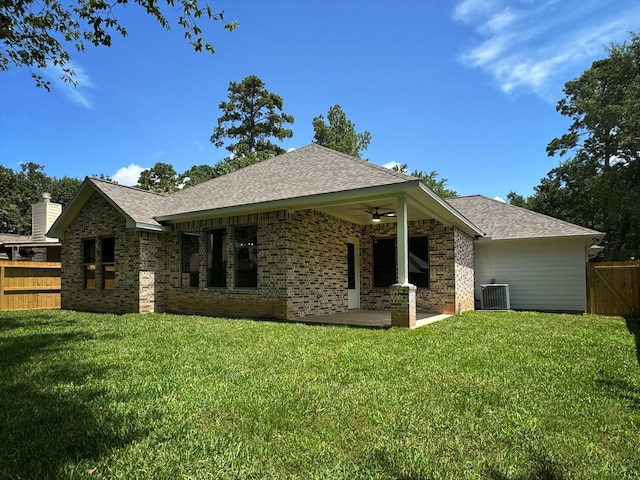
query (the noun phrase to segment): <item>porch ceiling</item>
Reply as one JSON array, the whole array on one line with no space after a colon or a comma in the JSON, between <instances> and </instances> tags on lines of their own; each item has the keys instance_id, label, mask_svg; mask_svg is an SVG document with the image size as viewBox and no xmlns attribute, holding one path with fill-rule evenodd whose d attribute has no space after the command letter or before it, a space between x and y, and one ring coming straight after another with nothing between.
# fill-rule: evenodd
<instances>
[{"instance_id":1,"label":"porch ceiling","mask_svg":"<svg viewBox=\"0 0 640 480\"><path fill-rule=\"evenodd\" d=\"M325 206L317 209L327 214L361 225L368 225L373 223L371 214L366 211L374 212L377 207L379 213L393 212L393 216L382 216L380 223L396 223L397 202L396 198L381 197L356 201L349 203L337 205ZM419 220L433 218L430 214L409 201L408 206L408 220Z\"/></svg>"}]
</instances>

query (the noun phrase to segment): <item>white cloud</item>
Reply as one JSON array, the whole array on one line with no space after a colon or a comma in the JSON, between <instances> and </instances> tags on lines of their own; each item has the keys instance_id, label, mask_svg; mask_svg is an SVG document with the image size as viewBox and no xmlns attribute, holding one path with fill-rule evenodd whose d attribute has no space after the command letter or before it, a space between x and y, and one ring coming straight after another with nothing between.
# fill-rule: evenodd
<instances>
[{"instance_id":1,"label":"white cloud","mask_svg":"<svg viewBox=\"0 0 640 480\"><path fill-rule=\"evenodd\" d=\"M83 68L75 64L67 64L75 73L76 86L62 79L63 72L60 66L52 66L45 68L43 76L52 83L53 88L60 90L68 98L74 103L88 109L92 109L90 90L95 88L95 85L89 76Z\"/></svg>"},{"instance_id":2,"label":"white cloud","mask_svg":"<svg viewBox=\"0 0 640 480\"><path fill-rule=\"evenodd\" d=\"M607 56L606 48L610 43L628 40L628 32L637 30L640 23L640 3L632 0L545 0L536 2L503 0L462 0L455 8L453 15L454 19L469 26L475 32L475 43L467 47L460 57L462 64L481 69L491 76L502 91L528 90L542 97L555 101L561 93L563 84L577 76L591 65L592 61Z\"/></svg>"},{"instance_id":3,"label":"white cloud","mask_svg":"<svg viewBox=\"0 0 640 480\"><path fill-rule=\"evenodd\" d=\"M287 149L287 152L290 152L296 150L296 148L294 147L290 147L292 148Z\"/></svg>"},{"instance_id":4,"label":"white cloud","mask_svg":"<svg viewBox=\"0 0 640 480\"><path fill-rule=\"evenodd\" d=\"M141 173L145 168L138 165L132 163L128 166L120 168L112 177L113 181L123 185L132 186L137 184L139 178Z\"/></svg>"},{"instance_id":5,"label":"white cloud","mask_svg":"<svg viewBox=\"0 0 640 480\"><path fill-rule=\"evenodd\" d=\"M464 0L456 5L454 12L454 19L465 22L472 22L479 17L485 16L487 12L492 11L495 7L496 2L491 0Z\"/></svg>"},{"instance_id":6,"label":"white cloud","mask_svg":"<svg viewBox=\"0 0 640 480\"><path fill-rule=\"evenodd\" d=\"M493 198L493 199L503 203L507 203L506 202L502 197L497 196Z\"/></svg>"},{"instance_id":7,"label":"white cloud","mask_svg":"<svg viewBox=\"0 0 640 480\"><path fill-rule=\"evenodd\" d=\"M203 151L204 149L204 148L200 142L196 141L195 140L195 145L198 150L199 151Z\"/></svg>"},{"instance_id":8,"label":"white cloud","mask_svg":"<svg viewBox=\"0 0 640 480\"><path fill-rule=\"evenodd\" d=\"M396 161L391 161L382 165L383 167L388 169L392 169L395 167L400 167L402 164Z\"/></svg>"}]
</instances>

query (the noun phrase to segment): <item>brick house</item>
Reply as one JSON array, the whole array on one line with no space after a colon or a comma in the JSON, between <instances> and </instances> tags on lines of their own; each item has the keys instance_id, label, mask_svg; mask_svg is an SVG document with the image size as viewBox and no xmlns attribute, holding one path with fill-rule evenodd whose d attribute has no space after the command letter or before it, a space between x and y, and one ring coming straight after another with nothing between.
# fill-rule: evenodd
<instances>
[{"instance_id":1,"label":"brick house","mask_svg":"<svg viewBox=\"0 0 640 480\"><path fill-rule=\"evenodd\" d=\"M414 327L417 312L454 313L475 309L475 240L484 236L483 231L417 179L313 144L169 195L163 195L88 177L50 232L62 240L62 308L104 312L164 312L291 320L358 309L391 312L392 325Z\"/></svg>"},{"instance_id":2,"label":"brick house","mask_svg":"<svg viewBox=\"0 0 640 480\"><path fill-rule=\"evenodd\" d=\"M106 312L170 312L294 320L313 315L343 312L349 309L392 310L393 322L409 326L418 311L453 313L474 308L473 240L481 231L416 179L313 144L167 196L88 177L50 232L62 239L62 308Z\"/></svg>"}]
</instances>

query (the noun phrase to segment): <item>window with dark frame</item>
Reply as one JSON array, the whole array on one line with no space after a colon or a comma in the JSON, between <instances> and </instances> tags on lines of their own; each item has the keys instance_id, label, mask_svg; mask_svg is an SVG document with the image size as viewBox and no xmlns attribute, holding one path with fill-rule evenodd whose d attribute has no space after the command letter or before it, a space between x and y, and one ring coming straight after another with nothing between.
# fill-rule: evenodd
<instances>
[{"instance_id":1,"label":"window with dark frame","mask_svg":"<svg viewBox=\"0 0 640 480\"><path fill-rule=\"evenodd\" d=\"M236 227L234 231L234 269L235 287L244 288L257 288L258 281L257 268L257 225L247 226Z\"/></svg>"},{"instance_id":2,"label":"window with dark frame","mask_svg":"<svg viewBox=\"0 0 640 480\"><path fill-rule=\"evenodd\" d=\"M101 238L101 260L102 282L102 288L105 290L113 290L115 287L115 238L113 237Z\"/></svg>"},{"instance_id":3,"label":"window with dark frame","mask_svg":"<svg viewBox=\"0 0 640 480\"><path fill-rule=\"evenodd\" d=\"M397 265L396 242L396 238L382 238L373 240L373 266L374 288L387 288L397 282ZM428 250L428 236L415 236L409 238L409 283L421 288L429 288L429 280L430 274Z\"/></svg>"},{"instance_id":4,"label":"window with dark frame","mask_svg":"<svg viewBox=\"0 0 640 480\"><path fill-rule=\"evenodd\" d=\"M207 239L207 287L214 288L225 288L227 285L226 270L227 261L226 263L227 240L226 229L216 229L208 232Z\"/></svg>"},{"instance_id":5,"label":"window with dark frame","mask_svg":"<svg viewBox=\"0 0 640 480\"><path fill-rule=\"evenodd\" d=\"M199 233L195 232L186 232L181 235L181 287L199 287L199 269L200 265L199 242Z\"/></svg>"},{"instance_id":6,"label":"window with dark frame","mask_svg":"<svg viewBox=\"0 0 640 480\"><path fill-rule=\"evenodd\" d=\"M379 288L386 288L396 283L397 279L396 270L396 247L394 238L381 238L373 240L373 267L374 287Z\"/></svg>"},{"instance_id":7,"label":"window with dark frame","mask_svg":"<svg viewBox=\"0 0 640 480\"><path fill-rule=\"evenodd\" d=\"M94 239L83 240L83 260L84 282L84 289L96 289L96 240Z\"/></svg>"},{"instance_id":8,"label":"window with dark frame","mask_svg":"<svg viewBox=\"0 0 640 480\"><path fill-rule=\"evenodd\" d=\"M427 288L429 287L429 272L428 237L424 236L409 237L409 283L410 283L418 287Z\"/></svg>"}]
</instances>

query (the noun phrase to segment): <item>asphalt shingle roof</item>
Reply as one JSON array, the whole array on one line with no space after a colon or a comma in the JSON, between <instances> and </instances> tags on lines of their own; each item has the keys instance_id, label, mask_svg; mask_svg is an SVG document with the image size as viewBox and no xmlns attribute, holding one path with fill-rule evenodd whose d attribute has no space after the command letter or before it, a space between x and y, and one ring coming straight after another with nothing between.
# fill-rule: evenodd
<instances>
[{"instance_id":1,"label":"asphalt shingle roof","mask_svg":"<svg viewBox=\"0 0 640 480\"><path fill-rule=\"evenodd\" d=\"M170 195L167 200L156 212L158 217L266 202L386 185L402 183L415 180L411 177L315 144L311 144L306 146L194 186Z\"/></svg>"},{"instance_id":2,"label":"asphalt shingle roof","mask_svg":"<svg viewBox=\"0 0 640 480\"><path fill-rule=\"evenodd\" d=\"M449 204L470 221L480 228L488 236L495 240L554 237L567 236L593 236L602 235L600 232L560 220L555 218L480 195L469 196L445 199Z\"/></svg>"},{"instance_id":3,"label":"asphalt shingle roof","mask_svg":"<svg viewBox=\"0 0 640 480\"><path fill-rule=\"evenodd\" d=\"M157 214L158 209L168 197L165 195L133 187L126 186L94 178L89 178L93 185L115 204L121 211L135 222L141 224L156 226L161 226L154 218Z\"/></svg>"}]
</instances>

